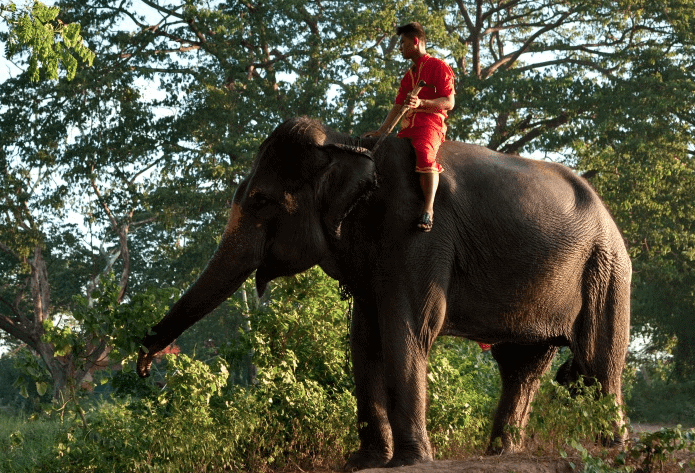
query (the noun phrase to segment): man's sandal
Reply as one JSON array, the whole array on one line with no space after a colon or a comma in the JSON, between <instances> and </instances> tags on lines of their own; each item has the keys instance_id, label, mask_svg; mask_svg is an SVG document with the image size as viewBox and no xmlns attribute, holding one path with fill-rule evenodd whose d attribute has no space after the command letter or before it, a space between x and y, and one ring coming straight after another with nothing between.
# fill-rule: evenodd
<instances>
[{"instance_id":1,"label":"man's sandal","mask_svg":"<svg viewBox=\"0 0 695 473\"><path fill-rule=\"evenodd\" d=\"M428 212L424 212L420 217L420 218L417 225L419 230L423 232L430 232L432 228L433 224L433 220L429 213Z\"/></svg>"}]
</instances>

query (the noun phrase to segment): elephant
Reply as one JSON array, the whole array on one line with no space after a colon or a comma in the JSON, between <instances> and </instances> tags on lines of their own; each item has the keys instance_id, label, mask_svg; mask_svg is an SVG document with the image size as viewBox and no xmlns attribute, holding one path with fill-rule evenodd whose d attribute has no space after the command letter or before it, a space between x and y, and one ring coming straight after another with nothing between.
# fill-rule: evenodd
<instances>
[{"instance_id":1,"label":"elephant","mask_svg":"<svg viewBox=\"0 0 695 473\"><path fill-rule=\"evenodd\" d=\"M523 433L533 398L559 347L568 346L573 356L568 372L597 379L604 394L613 396L618 406L622 405L621 378L629 343L631 264L623 238L608 210L589 182L563 165L505 154L472 144L445 140L437 157L444 168L435 202L435 222L431 233L419 232L415 225L424 198L414 169L415 155L409 140L390 136L374 149L377 138L360 138L340 133L309 117L296 117L282 123L262 142L250 172L237 187L227 224L218 247L200 276L144 338L137 363L138 374L148 376L153 356L226 299L255 271L257 293L263 294L268 282L278 277L296 274L317 265L349 289L354 299L350 334L360 447L347 459L346 470L417 464L434 458L426 427L428 353L438 335L457 336L492 345L491 352L499 368L502 387L490 437L489 453L517 452L523 448ZM622 413L615 422L614 443L624 441Z\"/></svg>"}]
</instances>

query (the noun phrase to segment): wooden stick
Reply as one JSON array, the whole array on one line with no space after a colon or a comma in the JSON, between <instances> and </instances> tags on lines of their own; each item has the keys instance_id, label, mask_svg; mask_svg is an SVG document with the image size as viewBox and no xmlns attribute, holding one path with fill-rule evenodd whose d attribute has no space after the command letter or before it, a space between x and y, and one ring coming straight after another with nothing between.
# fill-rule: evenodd
<instances>
[{"instance_id":1,"label":"wooden stick","mask_svg":"<svg viewBox=\"0 0 695 473\"><path fill-rule=\"evenodd\" d=\"M407 106L403 106L397 117L395 118L389 126L388 130L380 136L378 141L372 149L372 154L374 153L383 141L391 132L401 119L411 108ZM417 96L423 87L427 85L424 81L420 80L416 88L408 95L412 96Z\"/></svg>"}]
</instances>

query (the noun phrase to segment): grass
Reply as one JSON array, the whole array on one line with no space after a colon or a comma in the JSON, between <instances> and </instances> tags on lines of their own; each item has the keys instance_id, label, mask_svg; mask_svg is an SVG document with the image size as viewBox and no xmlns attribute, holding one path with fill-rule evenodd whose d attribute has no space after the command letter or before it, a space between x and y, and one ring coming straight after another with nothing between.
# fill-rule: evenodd
<instances>
[{"instance_id":1,"label":"grass","mask_svg":"<svg viewBox=\"0 0 695 473\"><path fill-rule=\"evenodd\" d=\"M54 447L63 429L62 425L58 421L44 418L33 420L22 415L12 415L0 410L0 471L7 473L20 473L41 471L44 465L49 464L55 455Z\"/></svg>"}]
</instances>

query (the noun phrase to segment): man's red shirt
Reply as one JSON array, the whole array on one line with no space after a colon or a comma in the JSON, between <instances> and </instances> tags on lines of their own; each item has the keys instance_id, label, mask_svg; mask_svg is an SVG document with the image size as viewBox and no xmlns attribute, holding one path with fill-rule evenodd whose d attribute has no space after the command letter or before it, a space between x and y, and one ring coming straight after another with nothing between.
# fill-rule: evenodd
<instances>
[{"instance_id":1,"label":"man's red shirt","mask_svg":"<svg viewBox=\"0 0 695 473\"><path fill-rule=\"evenodd\" d=\"M444 97L454 94L454 74L452 69L443 61L426 54L417 60L414 66L410 68L401 81L400 87L394 103L403 104L407 96L417 85L422 79L428 85L419 92L418 97L425 100ZM445 133L446 127L445 121L447 114L445 110L434 113L426 112L422 110L416 109L408 112L401 123L401 131L398 136L408 128L427 127Z\"/></svg>"}]
</instances>

